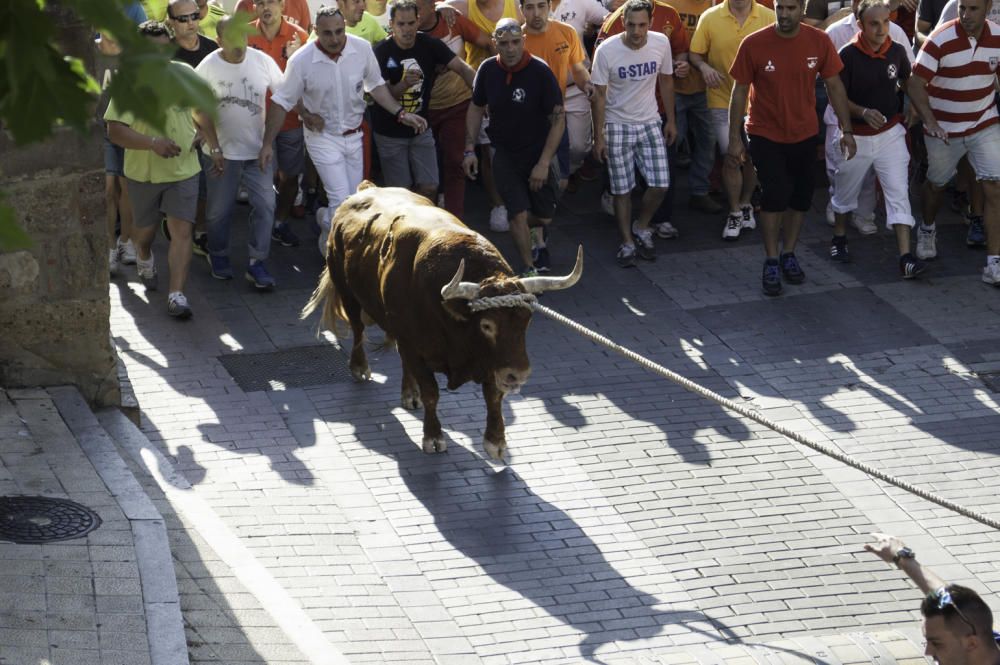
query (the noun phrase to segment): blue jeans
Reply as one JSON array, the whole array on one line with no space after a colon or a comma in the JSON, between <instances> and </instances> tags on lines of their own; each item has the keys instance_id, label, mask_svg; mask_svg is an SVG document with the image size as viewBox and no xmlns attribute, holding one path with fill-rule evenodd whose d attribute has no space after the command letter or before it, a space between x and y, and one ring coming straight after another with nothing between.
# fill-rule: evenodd
<instances>
[{"instance_id":1,"label":"blue jeans","mask_svg":"<svg viewBox=\"0 0 1000 665\"><path fill-rule=\"evenodd\" d=\"M677 137L672 146L668 146L668 156L671 184L676 182L675 174L676 148L680 141L687 136L689 128L693 131L693 143L691 151L691 162L688 172L689 195L708 195L710 187L709 177L715 158L715 136L705 92L690 94L675 94L675 116L677 128ZM671 185L653 219L658 222L671 221L673 208L675 187Z\"/></svg>"},{"instance_id":2,"label":"blue jeans","mask_svg":"<svg viewBox=\"0 0 1000 665\"><path fill-rule=\"evenodd\" d=\"M247 191L250 208L250 233L248 237L248 254L250 259L265 260L269 254L276 201L273 187L274 163L272 159L266 172L261 172L256 160L225 160L224 173L217 175L207 174L207 200L206 215L208 227L208 249L210 254L217 256L229 256L230 233L232 214L241 179Z\"/></svg>"}]
</instances>

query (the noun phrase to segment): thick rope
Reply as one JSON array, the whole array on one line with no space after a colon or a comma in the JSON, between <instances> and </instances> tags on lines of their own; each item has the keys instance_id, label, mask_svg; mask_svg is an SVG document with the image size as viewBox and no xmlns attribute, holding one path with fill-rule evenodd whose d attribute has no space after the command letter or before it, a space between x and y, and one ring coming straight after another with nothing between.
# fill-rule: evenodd
<instances>
[{"instance_id":1,"label":"thick rope","mask_svg":"<svg viewBox=\"0 0 1000 665\"><path fill-rule=\"evenodd\" d=\"M478 298L469 301L468 305L471 311L475 312L502 307L521 307L530 308L538 303L535 295L528 293L513 293L511 294Z\"/></svg>"},{"instance_id":2,"label":"thick rope","mask_svg":"<svg viewBox=\"0 0 1000 665\"><path fill-rule=\"evenodd\" d=\"M539 312L592 340L626 357L647 369L682 386L689 391L706 398L724 407L756 422L790 439L903 490L1000 531L999 522L881 471L852 457L823 444L815 442L760 414L754 410L720 395L628 349L568 318L536 302L532 307Z\"/></svg>"}]
</instances>

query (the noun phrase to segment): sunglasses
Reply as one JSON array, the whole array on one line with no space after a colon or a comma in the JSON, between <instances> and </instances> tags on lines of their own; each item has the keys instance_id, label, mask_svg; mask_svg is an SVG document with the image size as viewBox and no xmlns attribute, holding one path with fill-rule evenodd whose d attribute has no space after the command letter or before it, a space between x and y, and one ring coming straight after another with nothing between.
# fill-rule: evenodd
<instances>
[{"instance_id":1,"label":"sunglasses","mask_svg":"<svg viewBox=\"0 0 1000 665\"><path fill-rule=\"evenodd\" d=\"M199 21L201 17L199 12L193 12L195 13L169 17L173 20L182 23L186 23L194 21Z\"/></svg>"},{"instance_id":2,"label":"sunglasses","mask_svg":"<svg viewBox=\"0 0 1000 665\"><path fill-rule=\"evenodd\" d=\"M936 599L938 609L944 611L951 607L957 615L970 629L973 635L977 634L975 627L964 614L954 601L949 590L945 587L929 594L930 598Z\"/></svg>"},{"instance_id":3,"label":"sunglasses","mask_svg":"<svg viewBox=\"0 0 1000 665\"><path fill-rule=\"evenodd\" d=\"M522 36L522 29L520 25L512 20L501 24L496 27L493 32L493 37L497 38L504 34L508 33L515 36Z\"/></svg>"}]
</instances>

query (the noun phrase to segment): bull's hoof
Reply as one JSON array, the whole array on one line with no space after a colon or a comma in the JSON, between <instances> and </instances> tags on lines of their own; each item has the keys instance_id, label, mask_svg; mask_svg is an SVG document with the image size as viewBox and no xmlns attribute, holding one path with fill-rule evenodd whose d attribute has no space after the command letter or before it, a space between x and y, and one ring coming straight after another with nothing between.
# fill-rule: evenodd
<instances>
[{"instance_id":1,"label":"bull's hoof","mask_svg":"<svg viewBox=\"0 0 1000 665\"><path fill-rule=\"evenodd\" d=\"M404 388L402 392L401 404L404 409L410 410L414 410L422 408L422 402L420 398L419 390L409 390Z\"/></svg>"},{"instance_id":2,"label":"bull's hoof","mask_svg":"<svg viewBox=\"0 0 1000 665\"><path fill-rule=\"evenodd\" d=\"M424 436L422 445L423 452L429 454L445 452L447 448L447 444L443 434L435 437L429 436Z\"/></svg>"},{"instance_id":3,"label":"bull's hoof","mask_svg":"<svg viewBox=\"0 0 1000 665\"><path fill-rule=\"evenodd\" d=\"M484 439L484 448L491 459L500 462L504 462L504 454L505 456L507 446L505 441L495 443L487 439Z\"/></svg>"},{"instance_id":4,"label":"bull's hoof","mask_svg":"<svg viewBox=\"0 0 1000 665\"><path fill-rule=\"evenodd\" d=\"M350 369L352 375L356 381L362 382L371 380L371 371L368 365L366 364L360 367L352 366Z\"/></svg>"}]
</instances>

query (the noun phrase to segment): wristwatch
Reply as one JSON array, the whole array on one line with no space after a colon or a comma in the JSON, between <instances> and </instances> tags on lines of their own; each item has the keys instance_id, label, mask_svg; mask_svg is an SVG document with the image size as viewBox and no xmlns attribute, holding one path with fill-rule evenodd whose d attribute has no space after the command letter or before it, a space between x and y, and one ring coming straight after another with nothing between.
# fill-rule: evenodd
<instances>
[{"instance_id":1,"label":"wristwatch","mask_svg":"<svg viewBox=\"0 0 1000 665\"><path fill-rule=\"evenodd\" d=\"M221 147L210 148L210 153L214 155L217 154L222 154L223 152L221 148Z\"/></svg>"},{"instance_id":2,"label":"wristwatch","mask_svg":"<svg viewBox=\"0 0 1000 665\"><path fill-rule=\"evenodd\" d=\"M892 562L899 567L901 559L915 559L915 552L911 548L907 547L902 547L893 557Z\"/></svg>"}]
</instances>

